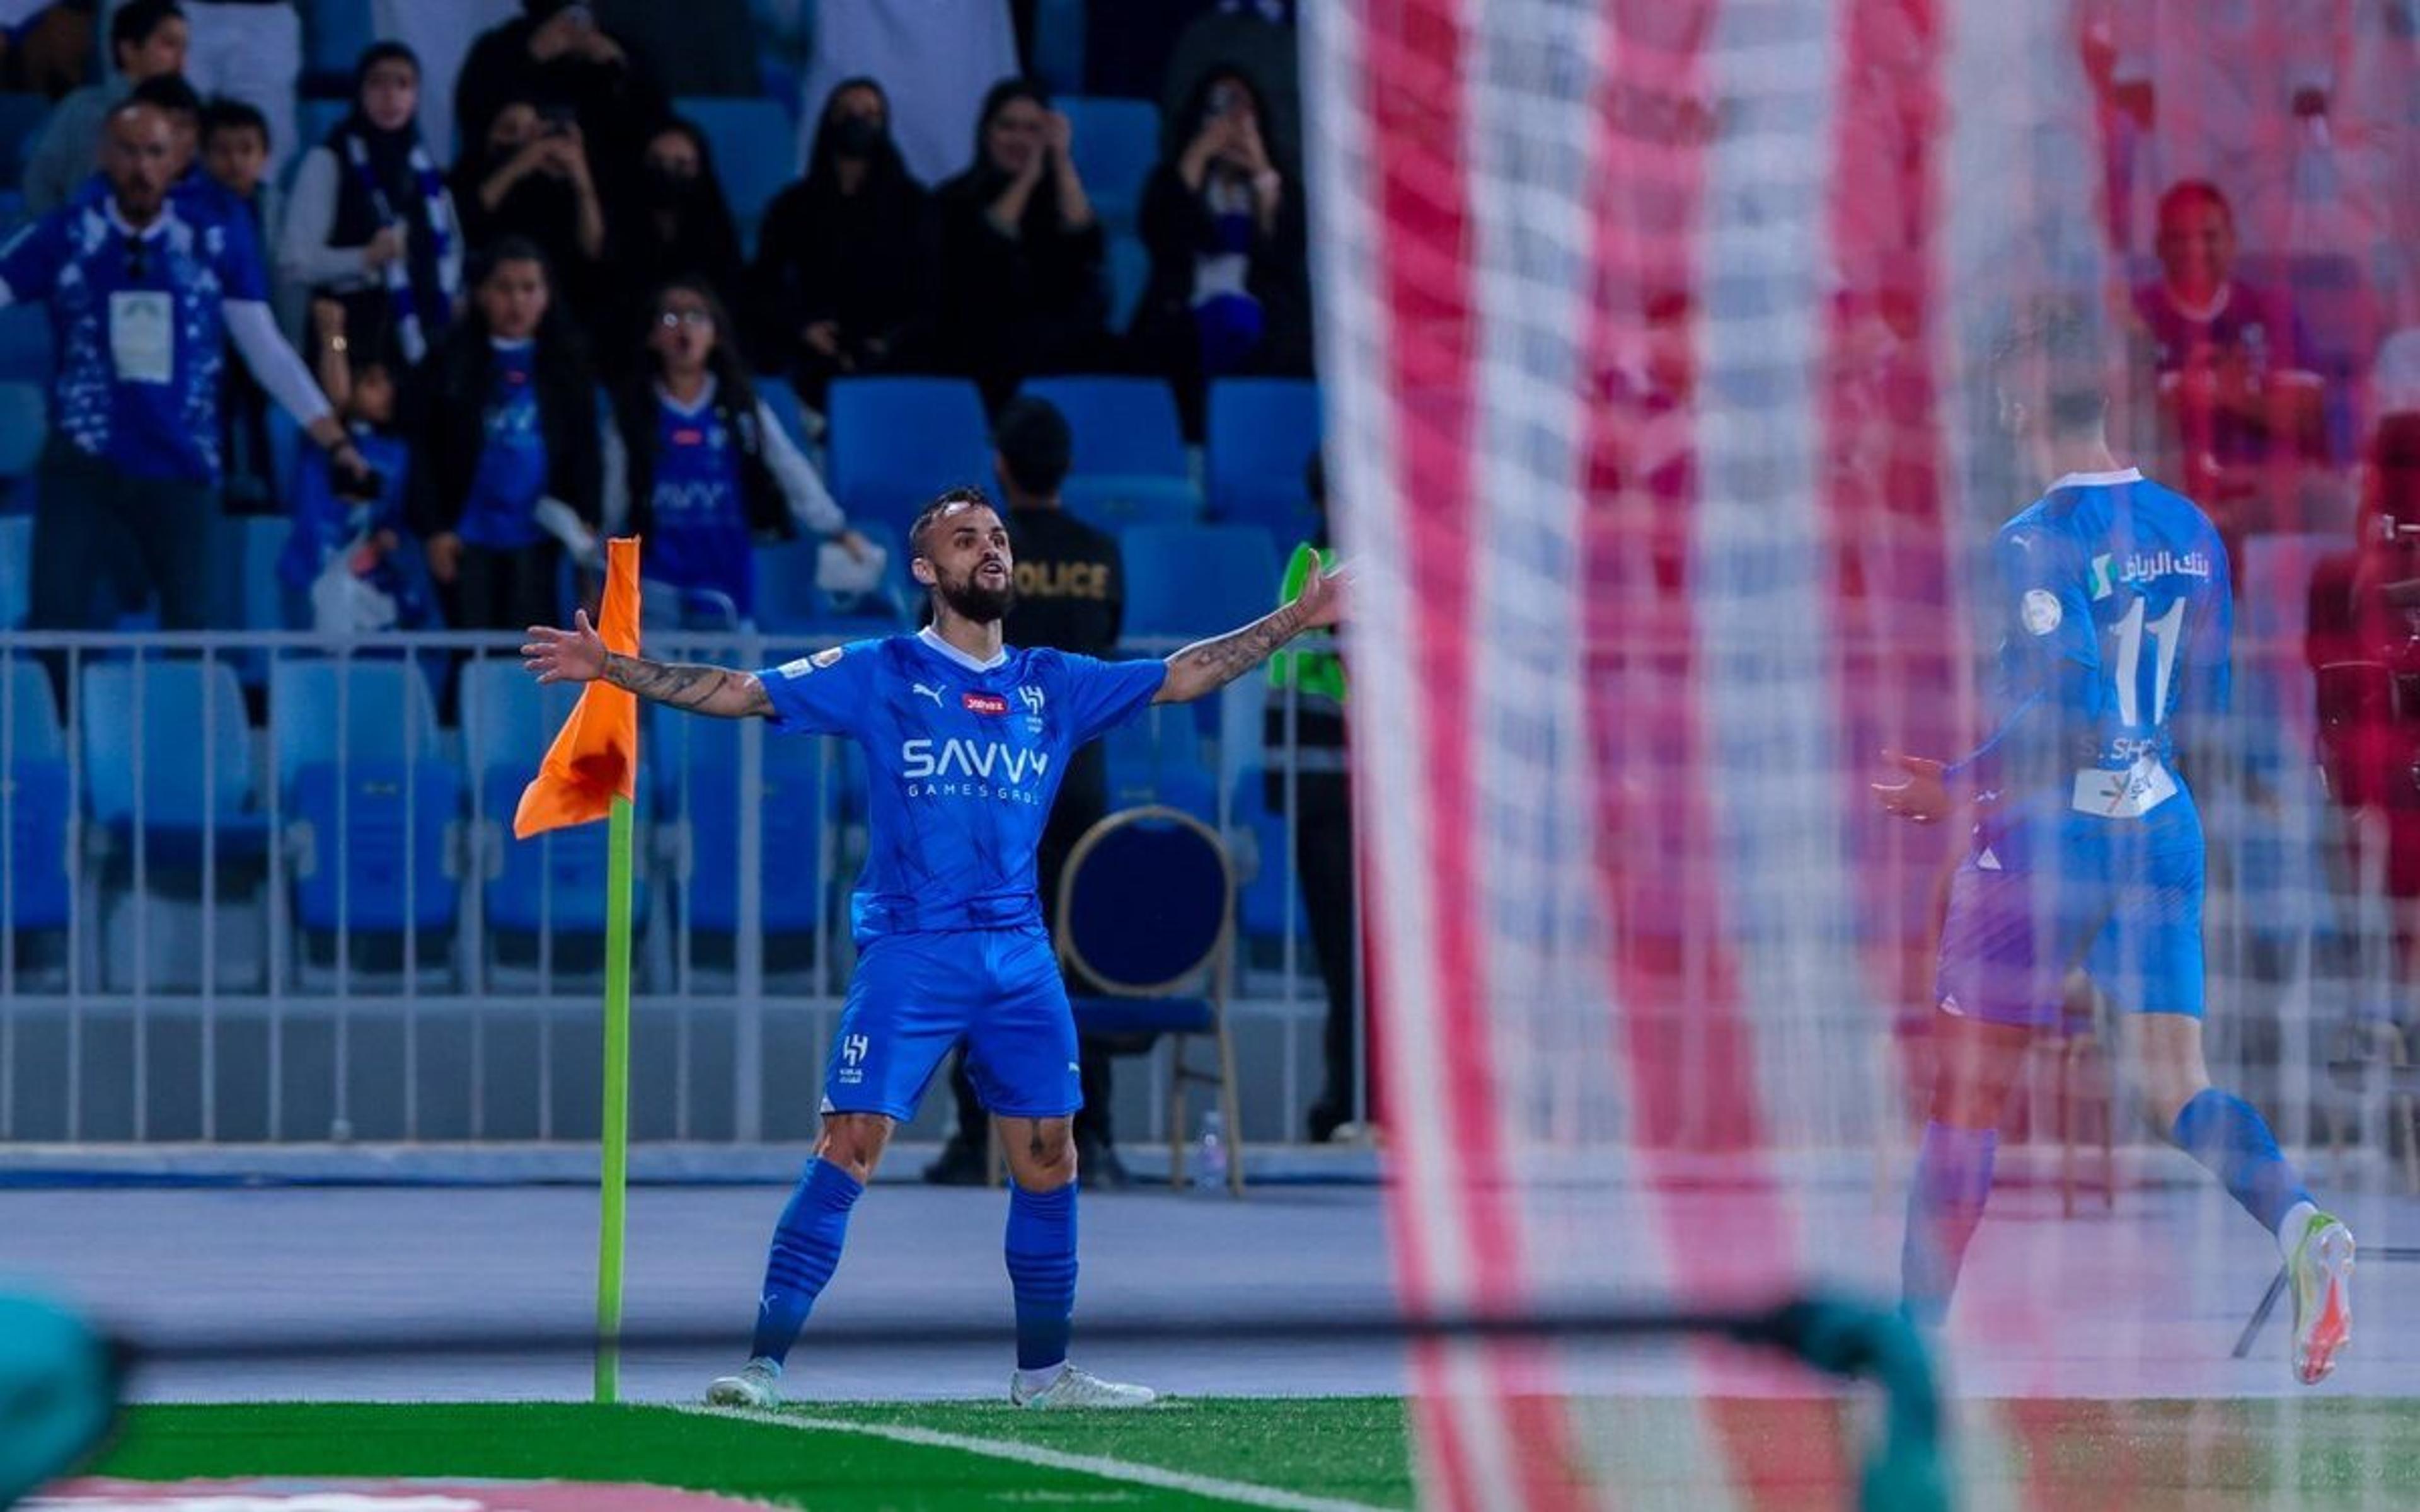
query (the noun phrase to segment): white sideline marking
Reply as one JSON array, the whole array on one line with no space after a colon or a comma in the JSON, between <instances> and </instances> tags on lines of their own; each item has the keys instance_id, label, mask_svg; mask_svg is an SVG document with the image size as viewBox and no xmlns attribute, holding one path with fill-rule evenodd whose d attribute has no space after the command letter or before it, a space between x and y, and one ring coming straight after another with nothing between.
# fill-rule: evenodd
<instances>
[{"instance_id":1,"label":"white sideline marking","mask_svg":"<svg viewBox=\"0 0 2420 1512\"><path fill-rule=\"evenodd\" d=\"M1389 1512L1368 1504L1306 1495L1254 1484L1221 1479L1100 1457L1073 1454L1014 1441L986 1439L900 1425L825 1419L747 1409L710 1408L690 1404L673 1404L675 1411L710 1417L735 1418L793 1428L854 1434L921 1446L937 1447L1125 1483L1178 1491L1233 1504L1289 1512Z\"/></svg>"}]
</instances>

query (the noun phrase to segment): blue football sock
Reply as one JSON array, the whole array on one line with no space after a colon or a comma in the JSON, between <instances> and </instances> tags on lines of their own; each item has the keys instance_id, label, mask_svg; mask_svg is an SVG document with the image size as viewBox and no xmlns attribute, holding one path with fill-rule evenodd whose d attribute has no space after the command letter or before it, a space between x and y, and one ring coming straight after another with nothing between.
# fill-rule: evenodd
<instances>
[{"instance_id":1,"label":"blue football sock","mask_svg":"<svg viewBox=\"0 0 2420 1512\"><path fill-rule=\"evenodd\" d=\"M1013 1184L1005 1237L1005 1259L1014 1293L1018 1369L1038 1370L1066 1360L1078 1274L1076 1187L1072 1182L1047 1193L1033 1193Z\"/></svg>"},{"instance_id":2,"label":"blue football sock","mask_svg":"<svg viewBox=\"0 0 2420 1512\"><path fill-rule=\"evenodd\" d=\"M2289 1208L2311 1199L2297 1172L2282 1156L2273 1134L2259 1113L2238 1096L2216 1088L2205 1088L2180 1109L2171 1134L2175 1143L2218 1177L2234 1198L2273 1234Z\"/></svg>"},{"instance_id":3,"label":"blue football sock","mask_svg":"<svg viewBox=\"0 0 2420 1512\"><path fill-rule=\"evenodd\" d=\"M1974 1130L1928 1121L1913 1181L1902 1257L1902 1309L1911 1319L1935 1328L1945 1320L1968 1242L1988 1201L1997 1141L1997 1129Z\"/></svg>"},{"instance_id":4,"label":"blue football sock","mask_svg":"<svg viewBox=\"0 0 2420 1512\"><path fill-rule=\"evenodd\" d=\"M819 1159L812 1160L783 1211L772 1241L751 1355L783 1362L813 1305L836 1269L851 1209L863 1193L863 1185L839 1166Z\"/></svg>"}]
</instances>

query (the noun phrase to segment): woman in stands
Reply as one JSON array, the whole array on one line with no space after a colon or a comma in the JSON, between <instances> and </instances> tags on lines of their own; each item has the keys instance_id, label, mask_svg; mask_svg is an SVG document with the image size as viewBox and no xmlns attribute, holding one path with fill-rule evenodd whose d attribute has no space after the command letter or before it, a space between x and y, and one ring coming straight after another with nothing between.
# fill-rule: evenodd
<instances>
[{"instance_id":1,"label":"woman in stands","mask_svg":"<svg viewBox=\"0 0 2420 1512\"><path fill-rule=\"evenodd\" d=\"M535 244L509 236L484 252L474 268L472 298L464 317L449 331L419 372L408 430L416 444L409 501L411 528L422 540L451 625L458 628L519 628L560 616L558 576L566 548L583 558L593 553L601 501L594 378L554 301L547 257Z\"/></svg>"},{"instance_id":2,"label":"woman in stands","mask_svg":"<svg viewBox=\"0 0 2420 1512\"><path fill-rule=\"evenodd\" d=\"M804 402L821 410L830 378L914 366L922 336L930 327L937 272L931 198L907 169L889 130L889 100L874 79L853 78L834 86L822 110L806 176L771 201L763 223L752 277L754 310L765 331L757 359L765 371L788 373Z\"/></svg>"},{"instance_id":3,"label":"woman in stands","mask_svg":"<svg viewBox=\"0 0 2420 1512\"><path fill-rule=\"evenodd\" d=\"M582 330L596 331L613 315L606 263L607 227L605 202L582 129L568 112L554 106L545 111L526 97L508 100L496 111L478 145L465 144L452 184L469 245L474 254L509 236L523 239L542 250L553 273L556 301Z\"/></svg>"},{"instance_id":4,"label":"woman in stands","mask_svg":"<svg viewBox=\"0 0 2420 1512\"><path fill-rule=\"evenodd\" d=\"M939 333L953 367L976 378L995 410L1030 374L1108 369L1119 365L1106 329L1103 235L1071 156L1069 124L1037 83L1012 78L991 88L980 112L974 163L936 192L942 270Z\"/></svg>"},{"instance_id":5,"label":"woman in stands","mask_svg":"<svg viewBox=\"0 0 2420 1512\"><path fill-rule=\"evenodd\" d=\"M724 628L754 614L754 546L804 533L831 540L861 564L872 561L874 548L847 523L810 464L782 430L771 409L757 395L727 333L729 318L715 290L703 279L679 277L654 294L639 378L623 396L604 449L604 516L608 533L643 536L644 577L678 594L683 620Z\"/></svg>"},{"instance_id":6,"label":"woman in stands","mask_svg":"<svg viewBox=\"0 0 2420 1512\"><path fill-rule=\"evenodd\" d=\"M646 143L639 182L639 207L615 237L613 273L617 283L615 345L603 358L611 378L628 377L643 349L620 339L652 321L657 291L675 279L699 280L713 290L721 304L729 308L743 291L743 264L738 235L706 135L696 124L676 118L666 123Z\"/></svg>"},{"instance_id":7,"label":"woman in stands","mask_svg":"<svg viewBox=\"0 0 2420 1512\"><path fill-rule=\"evenodd\" d=\"M300 164L276 255L281 279L343 303L348 332L377 347L383 332L407 366L416 365L454 319L460 304L465 247L452 196L416 126L421 69L413 53L397 42L378 42L364 52L356 68L353 109Z\"/></svg>"},{"instance_id":8,"label":"woman in stands","mask_svg":"<svg viewBox=\"0 0 2420 1512\"><path fill-rule=\"evenodd\" d=\"M1263 137L1264 102L1249 76L1230 69L1205 74L1178 116L1167 123L1162 160L1144 187L1138 224L1151 260L1151 274L1131 334L1140 362L1172 381L1191 436L1200 434L1204 385L1213 378L1243 374L1308 374L1311 344L1303 197L1298 177L1276 164Z\"/></svg>"}]
</instances>

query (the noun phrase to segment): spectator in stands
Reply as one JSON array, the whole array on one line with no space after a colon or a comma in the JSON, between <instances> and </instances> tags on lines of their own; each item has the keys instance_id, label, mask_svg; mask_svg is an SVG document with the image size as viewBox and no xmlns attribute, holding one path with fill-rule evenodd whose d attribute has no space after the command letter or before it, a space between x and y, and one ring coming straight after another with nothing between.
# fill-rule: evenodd
<instances>
[{"instance_id":1,"label":"spectator in stands","mask_svg":"<svg viewBox=\"0 0 2420 1512\"><path fill-rule=\"evenodd\" d=\"M208 545L221 463L217 409L224 348L231 339L266 389L332 456L339 476L357 480L366 466L298 357L275 330L256 250L226 223L194 214L170 192L179 164L169 114L147 100L129 100L106 117L103 155L107 195L53 210L0 251L0 301L47 301L61 359L52 392L53 435L40 466L30 624L42 628L86 628L99 619L93 586L104 563L129 557L140 563L167 629L202 628L209 596Z\"/></svg>"},{"instance_id":2,"label":"spectator in stands","mask_svg":"<svg viewBox=\"0 0 2420 1512\"><path fill-rule=\"evenodd\" d=\"M958 162L970 128L985 114L975 103L995 82L1016 72L1020 63L1008 0L853 0L848 4L814 7L812 55L801 82L799 162L811 164L812 137L821 121L810 113L846 79L870 77L885 81L895 107L890 113L891 134L909 173L925 184L937 183Z\"/></svg>"},{"instance_id":3,"label":"spectator in stands","mask_svg":"<svg viewBox=\"0 0 2420 1512\"><path fill-rule=\"evenodd\" d=\"M1032 374L1097 369L1114 365L1105 330L1104 239L1070 152L1070 127L1065 116L1050 109L1047 94L1032 81L1010 78L992 86L980 112L974 163L937 191L941 279L938 337L954 368L977 378L993 409L1003 403L1020 379Z\"/></svg>"},{"instance_id":4,"label":"spectator in stands","mask_svg":"<svg viewBox=\"0 0 2420 1512\"><path fill-rule=\"evenodd\" d=\"M417 58L400 43L387 41L366 48L356 65L352 111L302 160L277 253L282 277L345 306L347 332L374 349L391 345L406 368L417 365L460 310L465 250L462 227L438 163L420 138L416 113L420 71Z\"/></svg>"},{"instance_id":5,"label":"spectator in stands","mask_svg":"<svg viewBox=\"0 0 2420 1512\"><path fill-rule=\"evenodd\" d=\"M247 221L257 246L271 246L281 209L275 184L267 180L268 126L259 112L246 102L222 100L211 102L203 113L200 140L204 170ZM279 514L283 507L268 436L268 395L243 363L227 363L221 398L224 512L229 515Z\"/></svg>"},{"instance_id":6,"label":"spectator in stands","mask_svg":"<svg viewBox=\"0 0 2420 1512\"><path fill-rule=\"evenodd\" d=\"M28 211L38 216L64 205L97 167L103 119L143 81L163 74L182 74L186 61L190 30L183 11L174 0L130 0L110 18L109 38L116 73L70 94L53 109L41 135L29 151L22 183Z\"/></svg>"},{"instance_id":7,"label":"spectator in stands","mask_svg":"<svg viewBox=\"0 0 2420 1512\"><path fill-rule=\"evenodd\" d=\"M657 313L658 294L675 280L698 280L713 290L721 308L734 308L744 291L744 268L738 237L706 137L696 124L675 118L659 129L644 147L640 204L616 238L613 269L620 285L615 302L613 376L624 377L644 348L624 339L626 333L652 326ZM742 340L741 332L733 328L728 334L735 347Z\"/></svg>"},{"instance_id":8,"label":"spectator in stands","mask_svg":"<svg viewBox=\"0 0 2420 1512\"><path fill-rule=\"evenodd\" d=\"M280 582L304 609L290 617L322 632L343 634L437 627L441 624L424 557L405 517L411 454L396 431L397 363L377 346L349 340L348 307L336 299L319 298L311 306L319 382L374 475L349 485L340 483L318 455L303 456L296 478L292 534L276 565Z\"/></svg>"},{"instance_id":9,"label":"spectator in stands","mask_svg":"<svg viewBox=\"0 0 2420 1512\"><path fill-rule=\"evenodd\" d=\"M520 628L558 619L557 574L566 548L582 559L594 552L601 502L595 385L590 369L552 297L545 254L531 241L509 236L485 250L474 266L469 306L416 375L406 430L416 443L408 506L412 532L422 539L448 624L459 628Z\"/></svg>"},{"instance_id":10,"label":"spectator in stands","mask_svg":"<svg viewBox=\"0 0 2420 1512\"><path fill-rule=\"evenodd\" d=\"M296 100L302 60L302 21L293 0L181 0L191 34L182 71L202 96L225 96L255 106L267 121L270 150L269 171L273 176L293 150L297 132Z\"/></svg>"},{"instance_id":11,"label":"spectator in stands","mask_svg":"<svg viewBox=\"0 0 2420 1512\"><path fill-rule=\"evenodd\" d=\"M659 0L596 0L594 10L597 26L617 39L632 54L651 61L663 92L675 99L694 96L754 98L762 91L758 30L749 0L681 0L677 5Z\"/></svg>"},{"instance_id":12,"label":"spectator in stands","mask_svg":"<svg viewBox=\"0 0 2420 1512\"><path fill-rule=\"evenodd\" d=\"M1356 853L1347 755L1346 685L1342 659L1332 649L1280 652L1270 663L1271 692L1264 717L1264 802L1290 825L1303 904L1326 997L1322 1090L1307 1114L1307 1133L1313 1143L1329 1143L1356 1120L1356 1066L1361 1022L1357 996L1360 946L1354 894ZM1315 453L1307 469L1308 493L1320 519L1313 539L1296 546L1277 595L1282 605L1297 596L1314 563L1332 570L1336 555L1327 539L1327 501L1324 462ZM1262 865L1281 865L1282 857L1263 856Z\"/></svg>"},{"instance_id":13,"label":"spectator in stands","mask_svg":"<svg viewBox=\"0 0 2420 1512\"><path fill-rule=\"evenodd\" d=\"M706 280L684 276L667 283L654 295L640 376L621 397L603 454L604 518L609 534L638 533L646 542L645 576L678 593L685 608L705 595L714 595L724 625L754 617L754 545L808 534L832 541L860 563L874 556L873 545L851 529L817 474L753 389L720 298Z\"/></svg>"},{"instance_id":14,"label":"spectator in stands","mask_svg":"<svg viewBox=\"0 0 2420 1512\"><path fill-rule=\"evenodd\" d=\"M1304 210L1299 176L1273 162L1262 134L1262 103L1251 81L1237 69L1207 73L1180 114L1167 122L1162 158L1143 191L1139 218L1140 235L1151 257L1151 275L1132 332L1132 345L1144 366L1171 379L1190 435L1200 436L1205 381L1235 374L1304 374L1310 371L1311 340Z\"/></svg>"},{"instance_id":15,"label":"spectator in stands","mask_svg":"<svg viewBox=\"0 0 2420 1512\"><path fill-rule=\"evenodd\" d=\"M492 117L481 150L465 153L453 174L453 196L471 252L477 253L505 238L519 238L540 247L556 278L558 300L585 330L610 316L606 263L608 221L587 142L578 123L562 115L546 115L526 100L511 101Z\"/></svg>"},{"instance_id":16,"label":"spectator in stands","mask_svg":"<svg viewBox=\"0 0 2420 1512\"><path fill-rule=\"evenodd\" d=\"M876 80L857 77L841 83L823 104L806 176L772 200L764 219L752 275L755 308L765 334L759 360L768 370L788 373L803 400L820 410L831 378L876 373L912 363L930 329L936 254L930 196L907 170L889 131L889 100Z\"/></svg>"},{"instance_id":17,"label":"spectator in stands","mask_svg":"<svg viewBox=\"0 0 2420 1512\"><path fill-rule=\"evenodd\" d=\"M610 217L616 217L633 203L643 147L670 112L666 99L631 52L597 24L591 8L575 0L523 0L522 15L481 36L464 62L456 87L458 139L466 153L472 144L489 141L494 118L516 101L531 101L547 120L577 126Z\"/></svg>"},{"instance_id":18,"label":"spectator in stands","mask_svg":"<svg viewBox=\"0 0 2420 1512\"><path fill-rule=\"evenodd\" d=\"M1004 406L995 426L995 472L1008 504L1006 517L1016 563L1015 596L1002 633L1018 646L1046 647L1098 657L1114 657L1122 630L1124 592L1122 557L1115 538L1064 511L1058 495L1072 460L1072 431L1060 410L1043 399L1021 395ZM1046 927L1055 928L1060 880L1078 840L1109 811L1109 792L1104 745L1094 741L1074 752L1046 826L1037 856L1037 877ZM1095 1037L1080 1041L1079 1078L1084 1106L1076 1115L1078 1180L1089 1186L1123 1187L1129 1180L1113 1144L1110 1046ZM956 1131L923 1178L938 1184L981 1184L986 1178L985 1111L960 1055L951 1072L958 1113Z\"/></svg>"},{"instance_id":19,"label":"spectator in stands","mask_svg":"<svg viewBox=\"0 0 2420 1512\"><path fill-rule=\"evenodd\" d=\"M399 41L410 47L422 63L422 74L417 119L424 140L442 161L449 162L476 138L456 138L455 87L468 54L480 37L509 21L520 9L519 0L369 0L373 37Z\"/></svg>"},{"instance_id":20,"label":"spectator in stands","mask_svg":"<svg viewBox=\"0 0 2420 1512\"><path fill-rule=\"evenodd\" d=\"M1259 124L1273 159L1283 163L1301 161L1298 50L1294 0L1218 0L1218 4L1187 23L1171 45L1160 91L1163 118L1183 118L1185 103L1197 93L1203 79L1213 72L1237 72L1251 81L1262 113Z\"/></svg>"},{"instance_id":21,"label":"spectator in stands","mask_svg":"<svg viewBox=\"0 0 2420 1512\"><path fill-rule=\"evenodd\" d=\"M2232 533L2241 532L2242 502L2259 489L2261 466L2273 457L2313 454L2322 444L2321 379L2301 364L2306 344L2285 293L2246 285L2233 275L2237 244L2231 208L2223 192L2207 181L2188 180L2170 187L2160 202L2158 245L2164 277L2137 291L2133 306L2153 345L2158 397L2172 444L2181 452L2180 484Z\"/></svg>"}]
</instances>

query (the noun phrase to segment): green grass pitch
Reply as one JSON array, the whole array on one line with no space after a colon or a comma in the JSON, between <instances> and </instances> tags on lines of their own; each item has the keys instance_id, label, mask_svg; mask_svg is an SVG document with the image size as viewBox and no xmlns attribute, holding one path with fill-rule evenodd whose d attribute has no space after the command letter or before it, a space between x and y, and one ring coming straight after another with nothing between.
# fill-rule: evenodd
<instances>
[{"instance_id":1,"label":"green grass pitch","mask_svg":"<svg viewBox=\"0 0 2420 1512\"><path fill-rule=\"evenodd\" d=\"M1183 1399L1143 1413L1068 1415L1021 1413L1001 1404L802 1404L784 1415L856 1426L927 1431L1111 1463L1090 1470L1026 1463L952 1446L641 1406L340 1403L141 1406L129 1411L118 1439L91 1473L141 1480L258 1476L550 1479L674 1486L824 1512L975 1507L1197 1508L1234 1504L1216 1491L1227 1485L1386 1509L1415 1504L1403 1402L1389 1398ZM2207 1507L2420 1504L2420 1399L2315 1397L2291 1400L2112 1402L2045 1400L2006 1404L2002 1418L2024 1427L2005 1459L1960 1466L1964 1487L2020 1482L2063 1504ZM1730 1423L1771 1451L1747 1457L1769 1475L1754 1500L1761 1507L1839 1507L1841 1489L1791 1474L1794 1448L1846 1432L1838 1402L1736 1403ZM1621 1466L1628 1439L1662 1492L1673 1490L1668 1445L1684 1404L1653 1398L1598 1403L1582 1414L1605 1439L1589 1446L1599 1466ZM1200 1478L1200 1484L1145 1483L1153 1471Z\"/></svg>"}]
</instances>

